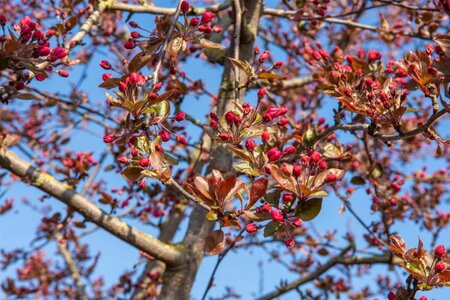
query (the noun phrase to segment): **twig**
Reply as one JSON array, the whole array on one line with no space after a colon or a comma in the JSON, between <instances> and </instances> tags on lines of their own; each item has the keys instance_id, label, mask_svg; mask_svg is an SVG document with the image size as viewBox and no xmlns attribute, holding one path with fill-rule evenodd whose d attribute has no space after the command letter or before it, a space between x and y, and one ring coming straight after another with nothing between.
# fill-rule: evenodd
<instances>
[{"instance_id":1,"label":"twig","mask_svg":"<svg viewBox=\"0 0 450 300\"><path fill-rule=\"evenodd\" d=\"M84 290L84 286L81 280L81 276L75 261L74 261L73 257L66 246L66 242L63 237L61 233L57 231L54 233L54 237L57 243L59 251L63 257L69 271L73 280L77 290L77 294L76 299L79 300L87 300L88 298Z\"/></svg>"},{"instance_id":2,"label":"twig","mask_svg":"<svg viewBox=\"0 0 450 300\"><path fill-rule=\"evenodd\" d=\"M205 204L199 199L188 192L180 185L179 185L177 181L172 178L170 178L167 183L167 184L171 185L177 189L184 197L196 203L200 206L204 208L208 211L210 211L210 207Z\"/></svg>"},{"instance_id":3,"label":"twig","mask_svg":"<svg viewBox=\"0 0 450 300\"><path fill-rule=\"evenodd\" d=\"M170 26L166 37L165 38L161 52L159 55L158 59L153 75L153 85L156 85L158 82L158 77L159 71L160 69L166 53L166 49L170 40L173 31L176 23L180 14L181 4L183 0L179 0L174 16L174 18Z\"/></svg>"},{"instance_id":4,"label":"twig","mask_svg":"<svg viewBox=\"0 0 450 300\"><path fill-rule=\"evenodd\" d=\"M108 154L111 150L111 146L109 145L102 153L98 162L98 163L95 168L91 173L88 178L80 194L83 196L85 196L92 183L95 179Z\"/></svg>"},{"instance_id":5,"label":"twig","mask_svg":"<svg viewBox=\"0 0 450 300\"><path fill-rule=\"evenodd\" d=\"M67 49L71 48L71 44L73 45L72 47L79 44L86 35L96 23L97 23L100 16L105 9L106 7L105 3L101 0L98 6L94 11L88 18L84 24L80 27L80 29L65 46L66 50Z\"/></svg>"},{"instance_id":6,"label":"twig","mask_svg":"<svg viewBox=\"0 0 450 300\"><path fill-rule=\"evenodd\" d=\"M316 268L314 272L307 273L299 278L287 284L280 287L276 290L261 297L257 300L266 300L273 299L279 296L297 288L300 286L316 279L336 265L346 265L369 264L391 264L392 262L390 254L382 255L377 255L369 257L343 257L347 252L353 248L353 246L349 246L337 255L333 257L324 264Z\"/></svg>"},{"instance_id":7,"label":"twig","mask_svg":"<svg viewBox=\"0 0 450 300\"><path fill-rule=\"evenodd\" d=\"M203 300L205 300L208 293L213 284L215 276L216 273L221 263L230 250L236 245L236 239L238 239L244 233L245 229L242 229L236 237L231 245L222 253L218 256L218 259L212 273L210 277L206 288L203 294L202 299Z\"/></svg>"},{"instance_id":8,"label":"twig","mask_svg":"<svg viewBox=\"0 0 450 300\"><path fill-rule=\"evenodd\" d=\"M242 14L241 3L240 5L240 0L234 0L235 13L234 36L234 44L233 55L235 60L239 60L240 39L241 37ZM239 98L240 91L239 87L240 83L240 71L237 65L234 64L235 82L235 100L239 102Z\"/></svg>"},{"instance_id":9,"label":"twig","mask_svg":"<svg viewBox=\"0 0 450 300\"><path fill-rule=\"evenodd\" d=\"M155 14L168 15L175 14L176 9L170 8L159 7L152 5L136 5L121 3L114 3L108 6L106 10L115 10L126 11L136 13L146 13ZM232 1L226 1L219 4L208 6L209 7L194 8L188 13L191 15L200 15L207 11L218 12L226 9L230 7Z\"/></svg>"}]
</instances>

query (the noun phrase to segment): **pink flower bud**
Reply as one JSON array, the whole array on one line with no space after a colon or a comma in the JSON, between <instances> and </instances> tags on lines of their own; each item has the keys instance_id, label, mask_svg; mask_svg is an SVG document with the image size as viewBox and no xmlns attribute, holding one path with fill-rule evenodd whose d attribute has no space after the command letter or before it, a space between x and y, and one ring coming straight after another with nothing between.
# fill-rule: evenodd
<instances>
[{"instance_id":1,"label":"pink flower bud","mask_svg":"<svg viewBox=\"0 0 450 300\"><path fill-rule=\"evenodd\" d=\"M297 218L293 220L292 223L296 228L297 226L297 228L302 226L302 222L303 223L301 219Z\"/></svg>"},{"instance_id":2,"label":"pink flower bud","mask_svg":"<svg viewBox=\"0 0 450 300\"><path fill-rule=\"evenodd\" d=\"M276 222L282 223L284 221L284 217L282 212L278 209L274 209L270 212L272 220Z\"/></svg>"},{"instance_id":3,"label":"pink flower bud","mask_svg":"<svg viewBox=\"0 0 450 300\"><path fill-rule=\"evenodd\" d=\"M273 69L278 69L282 67L283 63L280 61L276 61L273 65Z\"/></svg>"},{"instance_id":4,"label":"pink flower bud","mask_svg":"<svg viewBox=\"0 0 450 300\"><path fill-rule=\"evenodd\" d=\"M169 132L164 130L165 131L161 131L159 134L159 135L164 142L166 142L170 140L170 134Z\"/></svg>"},{"instance_id":5,"label":"pink flower bud","mask_svg":"<svg viewBox=\"0 0 450 300\"><path fill-rule=\"evenodd\" d=\"M228 111L225 115L225 119L228 124L232 124L234 122L235 116L234 112L230 111Z\"/></svg>"},{"instance_id":6,"label":"pink flower bud","mask_svg":"<svg viewBox=\"0 0 450 300\"><path fill-rule=\"evenodd\" d=\"M113 78L113 75L110 73L106 73L102 74L102 80L105 81L106 81Z\"/></svg>"},{"instance_id":7,"label":"pink flower bud","mask_svg":"<svg viewBox=\"0 0 450 300\"><path fill-rule=\"evenodd\" d=\"M446 268L445 264L441 261L438 261L440 262L436 263L435 267L435 271L436 273L440 273L444 271Z\"/></svg>"},{"instance_id":8,"label":"pink flower bud","mask_svg":"<svg viewBox=\"0 0 450 300\"><path fill-rule=\"evenodd\" d=\"M113 141L117 138L112 134L106 134L105 136L104 134L103 141L106 143L110 143L115 142Z\"/></svg>"},{"instance_id":9,"label":"pink flower bud","mask_svg":"<svg viewBox=\"0 0 450 300\"><path fill-rule=\"evenodd\" d=\"M129 24L132 28L136 28L140 26L135 22L133 21L130 21Z\"/></svg>"},{"instance_id":10,"label":"pink flower bud","mask_svg":"<svg viewBox=\"0 0 450 300\"><path fill-rule=\"evenodd\" d=\"M329 183L332 182L336 181L337 180L337 176L334 174L328 174L325 180L325 182Z\"/></svg>"},{"instance_id":11,"label":"pink flower bud","mask_svg":"<svg viewBox=\"0 0 450 300\"><path fill-rule=\"evenodd\" d=\"M141 37L142 36L138 33L140 32L134 31L132 33L131 31L131 36L133 39L137 39Z\"/></svg>"},{"instance_id":12,"label":"pink flower bud","mask_svg":"<svg viewBox=\"0 0 450 300\"><path fill-rule=\"evenodd\" d=\"M210 12L211 11L207 11L203 13L201 17L201 21L203 24L207 24L208 23L215 17L214 13Z\"/></svg>"},{"instance_id":13,"label":"pink flower bud","mask_svg":"<svg viewBox=\"0 0 450 300\"><path fill-rule=\"evenodd\" d=\"M186 114L187 113L181 112L177 112L174 117L175 121L180 122L184 120L185 120Z\"/></svg>"},{"instance_id":14,"label":"pink flower bud","mask_svg":"<svg viewBox=\"0 0 450 300\"><path fill-rule=\"evenodd\" d=\"M281 151L277 148L276 147L269 149L267 153L267 156L270 162L274 162L280 159L282 155Z\"/></svg>"},{"instance_id":15,"label":"pink flower bud","mask_svg":"<svg viewBox=\"0 0 450 300\"><path fill-rule=\"evenodd\" d=\"M266 90L263 88L262 88L258 90L257 95L258 99L260 100L266 96Z\"/></svg>"},{"instance_id":16,"label":"pink flower bud","mask_svg":"<svg viewBox=\"0 0 450 300\"><path fill-rule=\"evenodd\" d=\"M282 198L283 202L290 202L294 200L294 196L290 193L287 193L283 195Z\"/></svg>"},{"instance_id":17,"label":"pink flower bud","mask_svg":"<svg viewBox=\"0 0 450 300\"><path fill-rule=\"evenodd\" d=\"M321 157L320 153L318 151L314 151L309 154L310 161L313 163L318 163L320 161Z\"/></svg>"},{"instance_id":18,"label":"pink flower bud","mask_svg":"<svg viewBox=\"0 0 450 300\"><path fill-rule=\"evenodd\" d=\"M60 70L56 71L57 74L62 77L66 78L70 75L69 74L66 70Z\"/></svg>"},{"instance_id":19,"label":"pink flower bud","mask_svg":"<svg viewBox=\"0 0 450 300\"><path fill-rule=\"evenodd\" d=\"M270 139L270 135L268 131L267 133L266 131L262 133L261 138L263 143L267 143Z\"/></svg>"},{"instance_id":20,"label":"pink flower bud","mask_svg":"<svg viewBox=\"0 0 450 300\"><path fill-rule=\"evenodd\" d=\"M382 56L382 54L374 50L370 50L368 54L368 62L371 63L381 58Z\"/></svg>"},{"instance_id":21,"label":"pink flower bud","mask_svg":"<svg viewBox=\"0 0 450 300\"><path fill-rule=\"evenodd\" d=\"M183 1L180 6L181 13L186 14L189 10L190 6L189 2L185 1Z\"/></svg>"},{"instance_id":22,"label":"pink flower bud","mask_svg":"<svg viewBox=\"0 0 450 300\"><path fill-rule=\"evenodd\" d=\"M229 135L231 134L225 133L221 133L220 135L219 133L219 138L223 140L224 141L225 141L229 140L231 136Z\"/></svg>"},{"instance_id":23,"label":"pink flower bud","mask_svg":"<svg viewBox=\"0 0 450 300\"><path fill-rule=\"evenodd\" d=\"M441 245L436 246L434 252L435 256L439 258L441 258L445 257L447 253L446 249L444 245L440 244Z\"/></svg>"},{"instance_id":24,"label":"pink flower bud","mask_svg":"<svg viewBox=\"0 0 450 300\"><path fill-rule=\"evenodd\" d=\"M245 145L247 150L251 152L255 149L256 145L256 144L253 140L249 139L247 141L246 139L246 143Z\"/></svg>"},{"instance_id":25,"label":"pink flower bud","mask_svg":"<svg viewBox=\"0 0 450 300\"><path fill-rule=\"evenodd\" d=\"M293 247L295 244L295 240L291 238L287 238L284 242L285 246L287 246L289 248Z\"/></svg>"},{"instance_id":26,"label":"pink flower bud","mask_svg":"<svg viewBox=\"0 0 450 300\"><path fill-rule=\"evenodd\" d=\"M111 68L111 64L106 60L102 60L100 63L100 67L101 67L106 70L112 69Z\"/></svg>"},{"instance_id":27,"label":"pink flower bud","mask_svg":"<svg viewBox=\"0 0 450 300\"><path fill-rule=\"evenodd\" d=\"M297 149L293 146L289 146L284 149L284 154L288 155L294 153L296 150Z\"/></svg>"},{"instance_id":28,"label":"pink flower bud","mask_svg":"<svg viewBox=\"0 0 450 300\"><path fill-rule=\"evenodd\" d=\"M176 139L178 143L183 145L187 145L187 141L185 137L181 135L177 135L176 138Z\"/></svg>"},{"instance_id":29,"label":"pink flower bud","mask_svg":"<svg viewBox=\"0 0 450 300\"><path fill-rule=\"evenodd\" d=\"M294 177L296 177L296 178L300 176L302 172L302 170L301 166L297 165L294 165L293 167L293 171L292 172Z\"/></svg>"},{"instance_id":30,"label":"pink flower bud","mask_svg":"<svg viewBox=\"0 0 450 300\"><path fill-rule=\"evenodd\" d=\"M159 83L156 83L152 90L153 92L157 93L159 90L160 92L160 90L162 86L162 82L157 82Z\"/></svg>"},{"instance_id":31,"label":"pink flower bud","mask_svg":"<svg viewBox=\"0 0 450 300\"><path fill-rule=\"evenodd\" d=\"M198 18L194 17L190 19L189 24L189 25L193 27L197 26L200 22Z\"/></svg>"},{"instance_id":32,"label":"pink flower bud","mask_svg":"<svg viewBox=\"0 0 450 300\"><path fill-rule=\"evenodd\" d=\"M260 55L259 60L259 62L262 63L266 62L269 58L270 56L270 52L267 50L266 50Z\"/></svg>"},{"instance_id":33,"label":"pink flower bud","mask_svg":"<svg viewBox=\"0 0 450 300\"><path fill-rule=\"evenodd\" d=\"M249 233L253 233L257 231L257 228L255 224L254 223L250 223L246 225L245 230Z\"/></svg>"},{"instance_id":34,"label":"pink flower bud","mask_svg":"<svg viewBox=\"0 0 450 300\"><path fill-rule=\"evenodd\" d=\"M150 164L150 162L149 158L145 157L141 157L139 160L139 165L144 168L148 167Z\"/></svg>"},{"instance_id":35,"label":"pink flower bud","mask_svg":"<svg viewBox=\"0 0 450 300\"><path fill-rule=\"evenodd\" d=\"M118 158L118 162L122 164L125 164L129 162L129 159L123 156L122 156Z\"/></svg>"}]
</instances>

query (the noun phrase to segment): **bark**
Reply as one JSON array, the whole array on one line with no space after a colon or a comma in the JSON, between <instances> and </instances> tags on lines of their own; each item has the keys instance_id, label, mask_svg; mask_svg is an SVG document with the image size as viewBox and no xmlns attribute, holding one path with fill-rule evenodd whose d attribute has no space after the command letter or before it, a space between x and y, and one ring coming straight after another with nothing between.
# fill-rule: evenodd
<instances>
[{"instance_id":1,"label":"bark","mask_svg":"<svg viewBox=\"0 0 450 300\"><path fill-rule=\"evenodd\" d=\"M169 264L178 264L182 257L182 252L177 249L173 246L162 242L145 233L140 231L117 218L103 211L92 202L74 191L71 187L57 180L48 174L36 168L16 155L12 152L0 147L0 166L8 170L19 177L24 181L36 187L59 200L79 213L85 218L124 241L142 251L152 256Z\"/></svg>"},{"instance_id":2,"label":"bark","mask_svg":"<svg viewBox=\"0 0 450 300\"><path fill-rule=\"evenodd\" d=\"M180 265L168 267L163 279L163 287L161 292L160 299L177 299L181 300L190 298L190 292L197 272L204 255L204 244L206 238L213 228L214 223L206 220L205 215L206 210L200 206L196 206L191 213L187 231L183 243L185 250L186 263ZM241 36L239 49L240 59L248 60L252 59L254 43L256 39L259 21L262 10L262 2L259 0L247 0L242 2L243 15L241 27ZM223 115L231 106L236 97L236 79L231 63L226 59L224 66L224 70L220 87L218 101L216 105L216 111L218 115ZM213 145L211 153L211 161L208 167L208 172L213 169L217 169L225 173L232 170L232 158L231 154L219 145ZM239 73L240 84L245 83L247 78L243 72ZM227 56L233 57L234 49L234 42L228 52ZM242 99L246 89L240 89L238 98Z\"/></svg>"}]
</instances>

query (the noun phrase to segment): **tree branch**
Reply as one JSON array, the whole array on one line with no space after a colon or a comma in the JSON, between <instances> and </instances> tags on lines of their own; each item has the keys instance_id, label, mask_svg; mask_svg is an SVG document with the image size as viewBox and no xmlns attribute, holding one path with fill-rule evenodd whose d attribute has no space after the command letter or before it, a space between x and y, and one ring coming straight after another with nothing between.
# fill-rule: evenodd
<instances>
[{"instance_id":1,"label":"tree branch","mask_svg":"<svg viewBox=\"0 0 450 300\"><path fill-rule=\"evenodd\" d=\"M390 254L381 255L377 255L369 257L343 257L343 255L353 248L350 246L345 249L339 254L333 257L324 264L318 267L313 272L307 273L296 280L292 281L292 282L282 286L275 291L269 293L257 299L260 300L266 300L273 299L282 295L301 286L302 285L319 278L322 274L326 272L336 265L346 265L369 264L392 264L391 258Z\"/></svg>"},{"instance_id":2,"label":"tree branch","mask_svg":"<svg viewBox=\"0 0 450 300\"><path fill-rule=\"evenodd\" d=\"M88 18L84 24L80 27L80 29L65 46L66 50L67 49L71 48L71 44L73 44L73 46L72 47L80 43L81 43L82 40L95 24L97 23L100 16L105 9L106 7L104 2L102 1L101 0L98 6Z\"/></svg>"},{"instance_id":3,"label":"tree branch","mask_svg":"<svg viewBox=\"0 0 450 300\"><path fill-rule=\"evenodd\" d=\"M176 13L176 9L172 8L168 8L160 7L152 5L136 5L121 3L113 3L106 8L109 10L117 10L130 12L137 13L147 13L151 14L172 15ZM189 15L200 15L207 11L218 12L226 9L231 6L231 1L225 1L225 2L210 6L197 8L193 7L189 13Z\"/></svg>"},{"instance_id":4,"label":"tree branch","mask_svg":"<svg viewBox=\"0 0 450 300\"><path fill-rule=\"evenodd\" d=\"M77 295L76 300L87 300L88 298L85 293L83 284L81 280L81 276L75 261L66 246L66 244L62 235L60 232L55 232L54 237L57 243L59 251L63 257L68 269L75 284L77 291Z\"/></svg>"},{"instance_id":5,"label":"tree branch","mask_svg":"<svg viewBox=\"0 0 450 300\"><path fill-rule=\"evenodd\" d=\"M34 167L22 159L12 152L0 147L0 166L8 170L19 177L24 181L38 188L44 192L54 197L84 216L87 220L92 222L124 241L142 251L168 264L173 265L180 263L182 259L183 253L172 246L162 242L145 233L140 231L117 218L108 214L84 197L78 194L69 186L60 182L48 174Z\"/></svg>"}]
</instances>

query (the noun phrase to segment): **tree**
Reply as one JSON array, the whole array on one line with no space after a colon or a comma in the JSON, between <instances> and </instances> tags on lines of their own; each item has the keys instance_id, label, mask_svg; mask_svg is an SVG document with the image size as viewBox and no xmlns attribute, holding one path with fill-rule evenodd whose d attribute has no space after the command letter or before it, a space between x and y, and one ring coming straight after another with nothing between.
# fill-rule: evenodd
<instances>
[{"instance_id":1,"label":"tree","mask_svg":"<svg viewBox=\"0 0 450 300\"><path fill-rule=\"evenodd\" d=\"M302 299L352 298L427 299L417 292L450 285L450 260L442 240L448 237L448 164L450 96L450 40L449 29L450 1L264 1L260 0L206 1L174 1L169 8L147 1L82 0L24 1L4 1L0 10L1 39L0 44L0 214L4 218L29 206L41 220L30 247L11 247L2 232L2 270L9 270L1 285L7 296L58 299L187 299L205 254L218 257L202 298L223 293L213 287L222 280L215 271L227 267L225 257L230 253L245 255L257 248L267 250L266 257L285 267L298 278L283 282L271 291L259 295L259 299L271 299L296 291ZM139 250L146 265L128 269L112 287L91 275L100 257L90 251L85 239L99 228ZM337 220L341 214L349 214L356 223L349 228L318 228L314 220L335 201L340 201L340 210L327 211L326 219ZM428 242L408 250L404 238L412 233L398 228L404 221ZM10 192L14 187L27 185L43 194ZM351 280L369 270L372 277L360 286ZM240 290L227 289L220 299L237 298ZM199 97L210 99L209 109L195 100ZM209 81L221 81L218 90L210 90ZM57 246L58 258L51 259L51 246ZM101 90L105 98L92 97ZM54 88L69 83L69 89Z\"/></svg>"}]
</instances>

